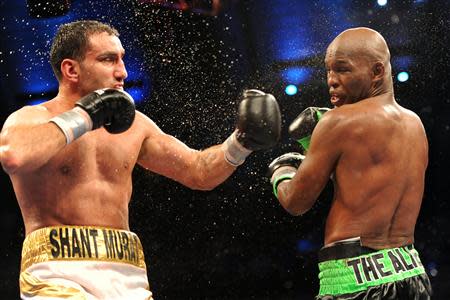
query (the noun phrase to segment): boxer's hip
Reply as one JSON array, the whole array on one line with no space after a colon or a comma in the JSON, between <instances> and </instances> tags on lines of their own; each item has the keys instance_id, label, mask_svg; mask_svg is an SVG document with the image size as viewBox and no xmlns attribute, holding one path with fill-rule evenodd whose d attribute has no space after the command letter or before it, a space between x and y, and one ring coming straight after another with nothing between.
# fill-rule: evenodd
<instances>
[{"instance_id":1,"label":"boxer's hip","mask_svg":"<svg viewBox=\"0 0 450 300\"><path fill-rule=\"evenodd\" d=\"M378 250L361 246L360 240L337 243L329 247L322 248L319 253L319 270L320 290L317 299L328 299L327 296L339 296L347 299L358 299L359 295L366 295L369 291L373 293L375 289L396 290L400 292L399 288L393 289L388 286L402 282L401 286L406 286L410 289L412 284L425 293L431 293L431 287L424 268L421 262L417 251L413 245L409 245L401 247Z\"/></svg>"},{"instance_id":2,"label":"boxer's hip","mask_svg":"<svg viewBox=\"0 0 450 300\"><path fill-rule=\"evenodd\" d=\"M107 228L84 226L53 226L39 229L31 233L26 237L23 245L20 280L21 299L44 299L54 297L58 298L83 299L151 299L151 293L149 289L143 250L141 243L137 235L129 231Z\"/></svg>"}]
</instances>

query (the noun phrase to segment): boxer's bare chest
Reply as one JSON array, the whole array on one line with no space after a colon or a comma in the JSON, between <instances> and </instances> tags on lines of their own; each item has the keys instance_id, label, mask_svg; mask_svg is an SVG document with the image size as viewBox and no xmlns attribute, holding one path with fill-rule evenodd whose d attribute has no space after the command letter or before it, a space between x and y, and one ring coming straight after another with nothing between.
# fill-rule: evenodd
<instances>
[{"instance_id":1,"label":"boxer's bare chest","mask_svg":"<svg viewBox=\"0 0 450 300\"><path fill-rule=\"evenodd\" d=\"M127 132L117 135L110 134L103 129L99 129L87 133L73 143L68 145L52 158L41 171L47 175L54 177L58 177L65 181L74 181L78 182L87 180L118 181L123 181L124 178L130 175L138 157L142 140L139 135L132 132Z\"/></svg>"},{"instance_id":2,"label":"boxer's bare chest","mask_svg":"<svg viewBox=\"0 0 450 300\"><path fill-rule=\"evenodd\" d=\"M50 159L35 175L44 176L58 177L76 180L91 179L101 179L116 178L121 175L127 176L131 172L138 157L143 138L139 128L135 122L128 130L120 134L110 134L103 127L86 133L79 138L63 148L60 152ZM49 101L45 106L51 115L51 117L58 114L68 108L57 101Z\"/></svg>"}]
</instances>

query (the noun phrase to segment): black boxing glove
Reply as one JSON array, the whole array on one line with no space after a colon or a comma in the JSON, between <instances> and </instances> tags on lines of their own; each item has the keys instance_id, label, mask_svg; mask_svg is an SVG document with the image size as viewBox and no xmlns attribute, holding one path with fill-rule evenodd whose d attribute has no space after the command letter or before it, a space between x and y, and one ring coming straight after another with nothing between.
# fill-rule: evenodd
<instances>
[{"instance_id":1,"label":"black boxing glove","mask_svg":"<svg viewBox=\"0 0 450 300\"><path fill-rule=\"evenodd\" d=\"M76 106L83 108L89 115L93 124L93 130L104 126L107 131L114 134L120 133L126 131L133 123L135 116L135 107L133 99L129 94L124 91L115 89L101 89L87 95L76 102Z\"/></svg>"},{"instance_id":2,"label":"black boxing glove","mask_svg":"<svg viewBox=\"0 0 450 300\"><path fill-rule=\"evenodd\" d=\"M281 133L281 116L278 104L274 96L258 90L253 89L244 91L243 100L240 102L238 110L238 117L236 129L232 135L225 141L224 146L225 157L227 161L235 167L243 163L245 159L252 151L266 149L273 147L279 140Z\"/></svg>"},{"instance_id":3,"label":"black boxing glove","mask_svg":"<svg viewBox=\"0 0 450 300\"><path fill-rule=\"evenodd\" d=\"M298 115L298 117L293 121L289 127L289 132L290 136L300 144L305 150L309 149L310 142L312 133L315 127L323 115L325 113L331 109L328 108L308 107Z\"/></svg>"},{"instance_id":4,"label":"black boxing glove","mask_svg":"<svg viewBox=\"0 0 450 300\"><path fill-rule=\"evenodd\" d=\"M277 189L279 184L283 181L292 179L296 173L298 168L303 160L304 160L305 156L299 153L295 152L291 152L280 156L272 161L269 165L268 170L268 177L270 178L270 182L272 185L274 194L278 199L278 193Z\"/></svg>"},{"instance_id":5,"label":"black boxing glove","mask_svg":"<svg viewBox=\"0 0 450 300\"><path fill-rule=\"evenodd\" d=\"M66 143L68 144L88 131L96 129L104 126L107 131L114 134L120 133L126 131L133 123L135 116L135 107L133 99L129 94L124 91L116 89L100 89L89 94L77 101L73 109L54 117L49 121L54 123L62 130L66 137Z\"/></svg>"}]
</instances>

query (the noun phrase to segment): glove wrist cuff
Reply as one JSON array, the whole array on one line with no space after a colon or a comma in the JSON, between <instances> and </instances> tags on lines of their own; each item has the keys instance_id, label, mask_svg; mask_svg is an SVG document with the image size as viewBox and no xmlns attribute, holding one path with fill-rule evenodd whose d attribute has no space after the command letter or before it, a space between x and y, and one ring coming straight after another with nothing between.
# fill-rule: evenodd
<instances>
[{"instance_id":1,"label":"glove wrist cuff","mask_svg":"<svg viewBox=\"0 0 450 300\"><path fill-rule=\"evenodd\" d=\"M286 180L291 180L295 175L297 170L295 167L291 166L283 166L276 170L272 176L270 182L272 183L274 196L275 195L278 199L278 187L280 183Z\"/></svg>"},{"instance_id":2,"label":"glove wrist cuff","mask_svg":"<svg viewBox=\"0 0 450 300\"><path fill-rule=\"evenodd\" d=\"M62 131L66 138L66 144L69 144L81 136L85 133L93 129L93 123L91 118L88 113L78 106L73 109L60 114L50 119L49 122L51 122L58 126L58 128Z\"/></svg>"},{"instance_id":3,"label":"glove wrist cuff","mask_svg":"<svg viewBox=\"0 0 450 300\"><path fill-rule=\"evenodd\" d=\"M243 164L247 156L249 156L252 152L252 150L250 150L241 145L237 140L236 135L236 130L235 132L229 136L223 144L223 149L225 157L225 160L231 165L235 167L239 166L239 165Z\"/></svg>"}]
</instances>

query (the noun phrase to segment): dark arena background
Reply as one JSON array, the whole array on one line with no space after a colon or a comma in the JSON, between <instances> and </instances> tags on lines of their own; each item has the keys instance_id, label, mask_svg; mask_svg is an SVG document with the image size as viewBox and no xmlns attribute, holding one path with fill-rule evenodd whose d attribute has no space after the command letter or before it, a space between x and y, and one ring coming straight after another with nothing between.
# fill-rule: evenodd
<instances>
[{"instance_id":1,"label":"dark arena background","mask_svg":"<svg viewBox=\"0 0 450 300\"><path fill-rule=\"evenodd\" d=\"M156 299L312 299L318 290L317 250L323 245L323 229L332 194L332 186L328 185L311 211L299 217L293 217L283 210L272 193L266 174L267 164L283 152L300 150L287 134L288 124L307 106L330 106L323 61L326 46L339 32L350 27L367 26L380 31L390 45L396 98L399 103L417 113L424 123L430 144L429 162L424 200L416 228L416 244L432 283L436 299L450 299L450 213L450 186L448 173L450 169L450 53L450 1L414 0L365 1L347 0L252 0L171 1L143 0L0 0L0 125L14 111L25 105L34 105L56 96L58 86L48 62L51 42L59 24L82 19L93 19L109 23L119 30L123 45L127 52L125 60L129 75L125 88L135 99L138 109L150 117L166 132L175 136L193 148L202 149L225 140L234 129L236 110L242 91L247 88L258 88L276 95L283 115L283 138L273 150L255 153L225 182L211 192L192 191L171 180L136 167L133 173L134 186L130 210L130 227L141 237L145 251L149 280ZM21 244L24 238L23 222L8 175L0 170L0 227L2 231L0 249L0 299L17 299Z\"/></svg>"}]
</instances>

